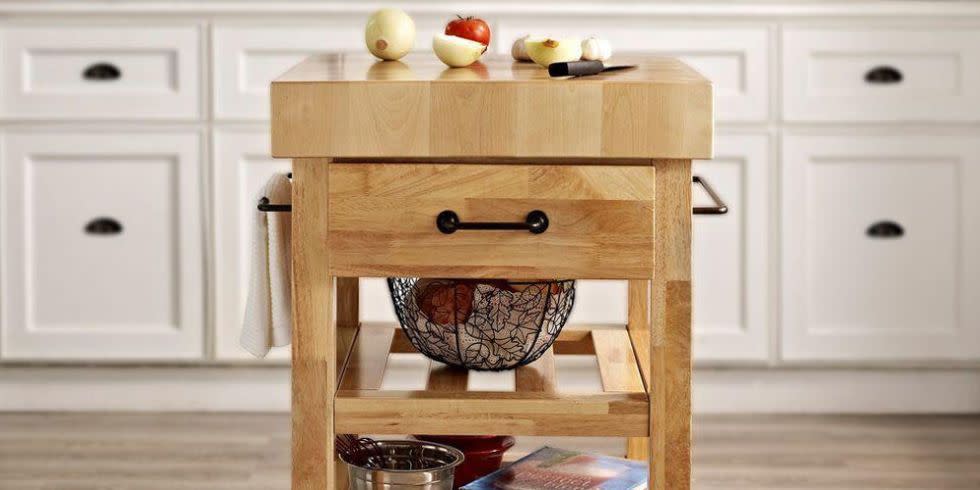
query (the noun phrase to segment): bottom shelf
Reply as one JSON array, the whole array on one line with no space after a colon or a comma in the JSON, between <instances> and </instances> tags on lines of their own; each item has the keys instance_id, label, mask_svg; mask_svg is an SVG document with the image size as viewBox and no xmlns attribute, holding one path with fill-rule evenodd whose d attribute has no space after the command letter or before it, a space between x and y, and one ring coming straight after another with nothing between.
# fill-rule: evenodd
<instances>
[{"instance_id":1,"label":"bottom shelf","mask_svg":"<svg viewBox=\"0 0 980 490\"><path fill-rule=\"evenodd\" d=\"M625 329L565 330L552 348L538 361L514 371L514 391L467 391L468 372L431 362L425 390L397 391L381 389L389 355L393 353L416 353L415 349L398 327L371 327L360 327L342 376L335 400L335 430L339 433L403 434L487 434L646 437L649 433L649 402L629 335ZM590 393L564 393L557 391L555 357L570 354L594 354L604 390Z\"/></svg>"}]
</instances>

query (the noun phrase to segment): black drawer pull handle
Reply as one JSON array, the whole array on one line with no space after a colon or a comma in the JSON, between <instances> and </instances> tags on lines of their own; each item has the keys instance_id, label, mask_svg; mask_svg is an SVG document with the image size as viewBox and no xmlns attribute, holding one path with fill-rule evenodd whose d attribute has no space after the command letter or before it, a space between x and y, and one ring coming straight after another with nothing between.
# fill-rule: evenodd
<instances>
[{"instance_id":1,"label":"black drawer pull handle","mask_svg":"<svg viewBox=\"0 0 980 490\"><path fill-rule=\"evenodd\" d=\"M879 239L894 239L902 237L904 234L904 228L896 222L886 220L874 223L867 228L866 233L869 237Z\"/></svg>"},{"instance_id":2,"label":"black drawer pull handle","mask_svg":"<svg viewBox=\"0 0 980 490\"><path fill-rule=\"evenodd\" d=\"M121 70L113 64L102 62L90 65L83 71L83 78L87 80L96 81L111 81L121 78Z\"/></svg>"},{"instance_id":3,"label":"black drawer pull handle","mask_svg":"<svg viewBox=\"0 0 980 490\"><path fill-rule=\"evenodd\" d=\"M524 222L462 222L454 211L448 210L440 212L436 219L436 225L440 232L447 234L451 234L459 230L526 230L534 234L540 234L545 232L549 226L549 220L546 214L542 211L538 210L534 210L528 213Z\"/></svg>"},{"instance_id":4,"label":"black drawer pull handle","mask_svg":"<svg viewBox=\"0 0 980 490\"><path fill-rule=\"evenodd\" d=\"M715 206L697 206L693 208L693 214L698 215L720 215L727 214L728 210L728 206L721 198L714 189L703 177L695 175L693 178L693 183L701 186L712 200Z\"/></svg>"},{"instance_id":5,"label":"black drawer pull handle","mask_svg":"<svg viewBox=\"0 0 980 490\"><path fill-rule=\"evenodd\" d=\"M895 84L900 83L903 79L902 73L896 68L889 66L879 66L872 69L865 74L865 82L873 84Z\"/></svg>"},{"instance_id":6,"label":"black drawer pull handle","mask_svg":"<svg viewBox=\"0 0 980 490\"><path fill-rule=\"evenodd\" d=\"M93 235L116 235L121 233L123 229L122 225L115 219L107 217L101 217L91 220L85 227L85 233Z\"/></svg>"}]
</instances>

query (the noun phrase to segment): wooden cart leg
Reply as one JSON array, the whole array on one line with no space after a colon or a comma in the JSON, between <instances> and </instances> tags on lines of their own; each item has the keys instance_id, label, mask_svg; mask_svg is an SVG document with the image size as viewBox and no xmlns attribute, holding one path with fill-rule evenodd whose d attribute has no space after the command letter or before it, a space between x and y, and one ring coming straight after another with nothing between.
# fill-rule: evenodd
<instances>
[{"instance_id":1,"label":"wooden cart leg","mask_svg":"<svg viewBox=\"0 0 980 490\"><path fill-rule=\"evenodd\" d=\"M320 490L335 487L336 469L334 457L333 404L337 373L336 352L337 347L336 326L334 322L334 278L329 275L328 247L325 239L327 228L327 161L320 159L297 159L293 161L292 222L293 316L292 361L292 490Z\"/></svg>"},{"instance_id":2,"label":"wooden cart leg","mask_svg":"<svg viewBox=\"0 0 980 490\"><path fill-rule=\"evenodd\" d=\"M653 388L650 392L651 402L651 478L650 489L655 490L690 490L691 480L691 231L692 217L691 184L691 160L656 160L655 224L655 263L651 291L651 379Z\"/></svg>"},{"instance_id":3,"label":"wooden cart leg","mask_svg":"<svg viewBox=\"0 0 980 490\"><path fill-rule=\"evenodd\" d=\"M354 342L357 336L360 323L359 318L359 278L353 277L337 277L336 282L336 312L337 344L336 357L338 373L337 379L338 387L341 380L342 374ZM339 457L335 457L336 478L335 476L336 490L345 490L349 489L348 473L344 464Z\"/></svg>"},{"instance_id":4,"label":"wooden cart leg","mask_svg":"<svg viewBox=\"0 0 980 490\"><path fill-rule=\"evenodd\" d=\"M650 281L646 280L630 280L628 288L628 317L627 326L641 372L642 377L648 393L650 392L649 349L650 317L649 319ZM642 461L648 461L650 452L650 439L646 437L633 437L627 439L627 459Z\"/></svg>"}]
</instances>

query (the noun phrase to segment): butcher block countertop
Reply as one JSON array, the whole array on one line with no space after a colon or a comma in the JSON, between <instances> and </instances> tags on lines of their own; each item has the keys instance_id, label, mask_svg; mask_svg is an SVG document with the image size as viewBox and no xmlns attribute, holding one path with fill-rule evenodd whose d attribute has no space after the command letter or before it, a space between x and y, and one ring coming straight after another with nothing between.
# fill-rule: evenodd
<instances>
[{"instance_id":1,"label":"butcher block countertop","mask_svg":"<svg viewBox=\"0 0 980 490\"><path fill-rule=\"evenodd\" d=\"M447 68L431 53L413 53L398 61L381 62L367 55L329 54L311 57L272 82L272 155L279 157L386 158L486 158L543 157L657 159L700 159L712 157L712 87L710 81L677 59L644 55L616 57L606 65L635 64L635 69L572 79L551 79L546 70L532 63L519 63L504 57L485 56L481 61L464 68Z\"/></svg>"}]
</instances>

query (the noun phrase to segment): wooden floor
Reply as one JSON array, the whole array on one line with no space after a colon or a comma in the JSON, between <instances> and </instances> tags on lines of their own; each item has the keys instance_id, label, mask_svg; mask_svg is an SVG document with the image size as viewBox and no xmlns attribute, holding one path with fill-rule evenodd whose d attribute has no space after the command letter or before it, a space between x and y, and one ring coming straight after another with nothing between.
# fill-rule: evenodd
<instances>
[{"instance_id":1,"label":"wooden floor","mask_svg":"<svg viewBox=\"0 0 980 490\"><path fill-rule=\"evenodd\" d=\"M0 414L0 490L284 490L288 488L288 417L282 414L258 415L182 414L150 415L64 414ZM980 489L980 417L886 417L716 416L697 418L695 436L695 488L701 490L766 489Z\"/></svg>"}]
</instances>

